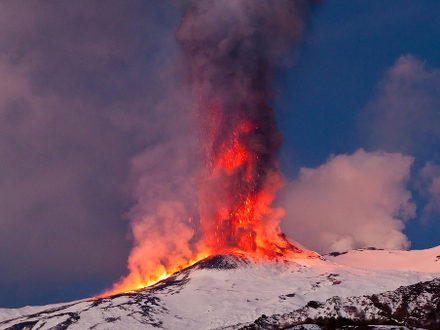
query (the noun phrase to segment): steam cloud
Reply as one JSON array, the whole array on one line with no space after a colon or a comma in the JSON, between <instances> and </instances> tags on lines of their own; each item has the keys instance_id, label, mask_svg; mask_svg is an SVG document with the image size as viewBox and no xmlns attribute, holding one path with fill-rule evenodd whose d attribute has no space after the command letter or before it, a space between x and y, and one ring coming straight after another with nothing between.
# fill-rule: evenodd
<instances>
[{"instance_id":1,"label":"steam cloud","mask_svg":"<svg viewBox=\"0 0 440 330\"><path fill-rule=\"evenodd\" d=\"M439 99L440 83L440 69L430 67L424 62L411 55L400 56L393 65L387 70L377 86L373 97L360 114L360 131L366 139L369 149L386 151L367 152L361 149L353 154L332 156L326 163L316 168L302 168L299 177L288 185L281 201L287 212L281 227L285 232L310 248L320 252L338 251L369 246L400 249L409 247L409 240L403 232L405 222L416 216L416 207L407 186L417 189L419 197L425 199L418 211L421 220L426 223L437 218L440 213L440 172L438 147L440 132Z\"/></svg>"},{"instance_id":2,"label":"steam cloud","mask_svg":"<svg viewBox=\"0 0 440 330\"><path fill-rule=\"evenodd\" d=\"M286 233L298 240L306 246L320 252L343 251L354 248L361 248L371 246L382 248L400 249L409 247L409 242L406 236L401 232L405 221L415 216L416 205L411 202L411 192L406 189L413 158L397 153L373 152L366 152L361 149L350 155L339 155L331 157L328 162L317 168L302 168L298 179L292 182L287 188L283 198L283 204L286 208L286 215L282 226Z\"/></svg>"}]
</instances>

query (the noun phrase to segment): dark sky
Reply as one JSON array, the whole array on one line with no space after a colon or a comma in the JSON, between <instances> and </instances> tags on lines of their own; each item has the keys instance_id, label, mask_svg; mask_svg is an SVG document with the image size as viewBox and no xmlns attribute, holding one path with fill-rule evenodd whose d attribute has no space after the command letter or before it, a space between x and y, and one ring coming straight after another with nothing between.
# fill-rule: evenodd
<instances>
[{"instance_id":1,"label":"dark sky","mask_svg":"<svg viewBox=\"0 0 440 330\"><path fill-rule=\"evenodd\" d=\"M80 1L32 2L18 1L0 2L0 197L0 307L9 307L67 301L100 293L126 273L126 262L132 245L127 214L134 204L140 185L149 191L145 198L153 201L174 188L169 182L180 181L179 169L188 165L176 161L183 150L190 150L191 143L186 132L192 129L186 121L187 100L176 73L179 53L173 34L182 15L182 7L171 1ZM395 179L396 187L389 195L405 198L408 191L417 209L403 231L415 248L427 248L439 244L440 226L438 207L440 200L439 142L440 110L440 47L438 43L440 3L433 1L382 1L340 0L324 2L312 10L308 28L301 43L284 61L277 72L275 85L278 97L273 101L284 140L280 162L288 180L297 180L300 167L316 168L326 163L331 155L352 155L361 147L367 151L349 159L349 165L359 158L369 162L371 153L379 150L415 158L410 174L405 180L406 158L392 157L404 174ZM392 167L379 178L384 180L393 171ZM392 201L389 213L395 211L396 202Z\"/></svg>"}]
</instances>

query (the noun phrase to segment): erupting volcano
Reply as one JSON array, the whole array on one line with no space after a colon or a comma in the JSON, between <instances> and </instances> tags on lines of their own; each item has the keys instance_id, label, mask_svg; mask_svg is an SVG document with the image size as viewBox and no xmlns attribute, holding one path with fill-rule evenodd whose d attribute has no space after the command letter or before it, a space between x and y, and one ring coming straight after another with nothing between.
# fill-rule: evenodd
<instances>
[{"instance_id":1,"label":"erupting volcano","mask_svg":"<svg viewBox=\"0 0 440 330\"><path fill-rule=\"evenodd\" d=\"M167 225L170 210L162 211L166 229L157 235L167 236L166 230L181 231L178 241L170 239L168 243L155 244L149 239L138 240L129 260L130 274L113 288L112 293L140 288L151 284L206 257L221 254L240 254L257 259L271 259L315 256L313 252L307 251L290 242L281 231L279 225L284 210L271 207L277 191L283 184L283 177L278 169L277 158L282 141L270 102L273 94L271 85L275 63L290 47L296 38L300 35L308 2L287 0L269 1L242 0L238 1L219 0L214 2L208 1L193 1L188 7L176 34L182 53L180 63L185 81L191 88L194 100L191 115L198 128L198 140L201 163L194 179L197 187L198 205L198 214L190 218L191 224L178 222L178 226Z\"/></svg>"}]
</instances>

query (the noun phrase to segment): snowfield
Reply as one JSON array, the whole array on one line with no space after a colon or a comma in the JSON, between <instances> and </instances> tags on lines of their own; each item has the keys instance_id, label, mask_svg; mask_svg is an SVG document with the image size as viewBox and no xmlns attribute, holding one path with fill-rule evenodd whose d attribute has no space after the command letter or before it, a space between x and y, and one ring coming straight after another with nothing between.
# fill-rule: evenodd
<instances>
[{"instance_id":1,"label":"snowfield","mask_svg":"<svg viewBox=\"0 0 440 330\"><path fill-rule=\"evenodd\" d=\"M213 329L226 328L237 329L243 327L264 329L289 324L303 324L318 318L350 317L359 321L360 315L367 319L376 319L386 311L400 310L399 303L412 295L414 304L405 308L412 311L419 304L426 301L426 315L440 326L440 316L428 314L428 308L440 309L440 305L435 294L439 284L440 272L440 246L428 250L410 251L363 249L326 255L319 258L272 262L258 262L239 256L225 255L208 258L150 287L137 291L96 300L87 299L68 303L16 309L0 309L0 329L49 329L55 327L59 329L137 329L141 328L190 329ZM375 304L383 299L386 303ZM391 322L401 322L397 319ZM387 304L385 309L380 307Z\"/></svg>"}]
</instances>

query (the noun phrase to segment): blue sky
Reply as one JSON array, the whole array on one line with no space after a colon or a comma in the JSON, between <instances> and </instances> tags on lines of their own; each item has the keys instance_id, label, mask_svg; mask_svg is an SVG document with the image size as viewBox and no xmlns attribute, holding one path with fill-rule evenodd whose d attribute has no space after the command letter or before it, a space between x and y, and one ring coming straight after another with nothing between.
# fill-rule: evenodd
<instances>
[{"instance_id":1,"label":"blue sky","mask_svg":"<svg viewBox=\"0 0 440 330\"><path fill-rule=\"evenodd\" d=\"M437 21L437 14L440 10L440 3L433 1L360 1L341 0L324 2L313 10L310 24L304 39L294 56L294 65L279 71L277 85L281 96L276 104L279 124L284 137L284 143L281 158L284 173L290 178L295 178L300 167L316 167L324 163L331 154L351 153L360 147L372 150L381 149L372 145L359 133L360 113L372 98L379 82L384 74L396 61L402 55L412 54L432 68L440 68L440 47L437 39L440 34L440 25ZM440 220L438 216L422 223L418 218L407 223L405 232L412 242L411 248L426 248L438 245L440 233ZM417 165L429 160L436 151L416 158ZM411 189L418 206L423 206L424 200L417 200L417 191Z\"/></svg>"},{"instance_id":2,"label":"blue sky","mask_svg":"<svg viewBox=\"0 0 440 330\"><path fill-rule=\"evenodd\" d=\"M439 3L432 1L340 1L324 2L313 11L310 25L304 41L299 50L297 64L280 73L279 82L281 96L277 105L280 125L285 137L284 157L290 154L288 149L295 149L296 154L289 159L297 158L301 166L315 166L324 162L330 153L346 153L365 145L356 132L359 111L366 106L383 74L401 55L412 54L425 61L431 67L440 67L440 48L436 39L440 31L440 25L436 21L436 12L440 7ZM285 171L290 171L292 167L287 167Z\"/></svg>"}]
</instances>

